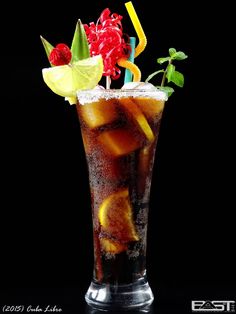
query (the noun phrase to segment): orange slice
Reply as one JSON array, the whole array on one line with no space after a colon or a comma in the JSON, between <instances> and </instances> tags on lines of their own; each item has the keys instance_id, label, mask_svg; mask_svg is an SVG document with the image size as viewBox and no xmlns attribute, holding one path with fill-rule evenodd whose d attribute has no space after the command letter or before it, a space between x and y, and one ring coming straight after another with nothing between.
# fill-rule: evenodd
<instances>
[{"instance_id":1,"label":"orange slice","mask_svg":"<svg viewBox=\"0 0 236 314\"><path fill-rule=\"evenodd\" d=\"M134 151L142 146L142 143L139 142L131 131L126 129L116 129L109 131L105 131L98 136L98 140L103 146L105 151L111 154L112 156L117 157L125 155L130 153Z\"/></svg>"},{"instance_id":2,"label":"orange slice","mask_svg":"<svg viewBox=\"0 0 236 314\"><path fill-rule=\"evenodd\" d=\"M126 250L127 250L127 245L119 243L107 238L100 238L100 241L102 250L108 253L110 253L117 254L122 252Z\"/></svg>"},{"instance_id":3,"label":"orange slice","mask_svg":"<svg viewBox=\"0 0 236 314\"><path fill-rule=\"evenodd\" d=\"M121 98L119 101L120 105L125 108L126 112L128 112L133 118L135 122L141 131L145 134L146 138L150 141L152 141L154 140L154 136L153 132L146 119L143 113L142 112L133 100L125 98Z\"/></svg>"},{"instance_id":4,"label":"orange slice","mask_svg":"<svg viewBox=\"0 0 236 314\"><path fill-rule=\"evenodd\" d=\"M101 225L103 231L118 241L125 243L132 241L138 241L139 239L133 222L132 209L131 204L129 199L129 195L128 188L123 188L107 197L102 203L99 209L98 215L99 221Z\"/></svg>"}]
</instances>

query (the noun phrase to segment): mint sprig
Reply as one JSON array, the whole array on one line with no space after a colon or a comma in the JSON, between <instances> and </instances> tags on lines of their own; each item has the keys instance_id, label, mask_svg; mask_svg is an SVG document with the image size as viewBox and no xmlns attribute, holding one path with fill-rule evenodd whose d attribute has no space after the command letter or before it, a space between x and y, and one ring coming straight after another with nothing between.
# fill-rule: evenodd
<instances>
[{"instance_id":1,"label":"mint sprig","mask_svg":"<svg viewBox=\"0 0 236 314\"><path fill-rule=\"evenodd\" d=\"M162 64L168 62L168 63L165 69L163 69L156 71L149 75L145 81L146 82L150 81L152 78L161 73L163 73L162 75L161 84L155 87L161 88L160 89L165 91L168 95L169 98L174 91L174 89L170 86L166 86L166 79L168 84L172 83L179 87L183 87L184 85L184 76L181 72L177 71L176 72L176 68L173 64L174 59L175 60L180 61L185 59L188 57L184 52L180 51L176 51L176 49L174 48L170 48L169 51L169 56L165 57L158 58L157 61L158 64Z\"/></svg>"}]
</instances>

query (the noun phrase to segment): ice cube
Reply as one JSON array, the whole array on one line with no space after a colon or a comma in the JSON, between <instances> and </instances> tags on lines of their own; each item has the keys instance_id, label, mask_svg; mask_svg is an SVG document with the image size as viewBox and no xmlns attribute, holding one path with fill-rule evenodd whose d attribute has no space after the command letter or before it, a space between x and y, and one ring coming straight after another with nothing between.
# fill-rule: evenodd
<instances>
[{"instance_id":1,"label":"ice cube","mask_svg":"<svg viewBox=\"0 0 236 314\"><path fill-rule=\"evenodd\" d=\"M157 90L157 88L153 85L151 83L141 82L127 82L129 83L125 83L121 89L123 90L124 89L133 89L150 90Z\"/></svg>"},{"instance_id":2,"label":"ice cube","mask_svg":"<svg viewBox=\"0 0 236 314\"><path fill-rule=\"evenodd\" d=\"M79 114L87 125L91 128L96 128L112 122L118 118L118 114L116 108L116 103L112 100L108 100L100 99L99 101L88 103L82 106L77 106L77 111L78 109Z\"/></svg>"},{"instance_id":3,"label":"ice cube","mask_svg":"<svg viewBox=\"0 0 236 314\"><path fill-rule=\"evenodd\" d=\"M134 151L142 146L142 143L139 142L132 131L127 129L114 129L116 130L105 131L98 136L98 141L102 144L105 151L115 157L126 155Z\"/></svg>"},{"instance_id":4,"label":"ice cube","mask_svg":"<svg viewBox=\"0 0 236 314\"><path fill-rule=\"evenodd\" d=\"M134 101L138 106L147 118L155 118L160 114L161 114L164 108L165 101L152 98L142 97L138 97L134 98Z\"/></svg>"}]
</instances>

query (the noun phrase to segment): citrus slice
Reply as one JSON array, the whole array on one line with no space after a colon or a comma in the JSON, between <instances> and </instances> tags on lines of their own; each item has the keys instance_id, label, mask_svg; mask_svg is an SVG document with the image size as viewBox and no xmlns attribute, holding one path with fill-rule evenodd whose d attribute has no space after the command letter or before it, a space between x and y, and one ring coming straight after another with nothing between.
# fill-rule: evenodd
<instances>
[{"instance_id":1,"label":"citrus slice","mask_svg":"<svg viewBox=\"0 0 236 314\"><path fill-rule=\"evenodd\" d=\"M98 215L99 221L101 225L103 231L116 240L120 242L125 243L132 241L138 241L139 239L133 221L131 204L129 199L129 195L128 188L123 188L108 196L102 203L99 209Z\"/></svg>"},{"instance_id":2,"label":"citrus slice","mask_svg":"<svg viewBox=\"0 0 236 314\"><path fill-rule=\"evenodd\" d=\"M67 97L76 99L76 91L84 89L91 89L95 87L101 79L103 71L103 62L102 57L99 55L97 56L78 61L74 63L65 65L46 68L42 69L43 78L45 82L52 91L60 96Z\"/></svg>"},{"instance_id":3,"label":"citrus slice","mask_svg":"<svg viewBox=\"0 0 236 314\"><path fill-rule=\"evenodd\" d=\"M139 128L144 134L149 142L154 140L154 136L153 132L146 119L143 113L142 112L133 100L125 98L120 98L119 101L120 105L125 109L127 113L129 113Z\"/></svg>"},{"instance_id":4,"label":"citrus slice","mask_svg":"<svg viewBox=\"0 0 236 314\"><path fill-rule=\"evenodd\" d=\"M100 241L102 250L108 253L110 253L117 254L122 252L126 250L127 249L127 245L123 244L120 243L110 239L106 238L100 238Z\"/></svg>"}]
</instances>

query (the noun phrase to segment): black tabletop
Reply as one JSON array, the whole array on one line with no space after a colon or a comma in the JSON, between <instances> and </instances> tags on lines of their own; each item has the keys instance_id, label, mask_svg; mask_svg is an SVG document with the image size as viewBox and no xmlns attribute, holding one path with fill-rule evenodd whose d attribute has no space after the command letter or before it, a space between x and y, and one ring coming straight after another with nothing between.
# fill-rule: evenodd
<instances>
[{"instance_id":1,"label":"black tabletop","mask_svg":"<svg viewBox=\"0 0 236 314\"><path fill-rule=\"evenodd\" d=\"M5 291L1 293L1 301L0 303L2 312L7 311L7 307L10 307L14 313L13 307L15 309L20 306L24 308L23 313L32 312L44 312L71 313L88 314L103 313L88 306L84 299L84 289L80 288L78 283L78 287L50 288L18 288L5 289ZM187 285L167 284L154 285L152 286L155 297L155 299L151 307L143 311L130 311L133 313L141 313L145 312L154 314L159 313L192 313L194 308L192 302L197 300L202 302L213 301L235 301L235 295L236 289L228 284L216 284L212 285L208 284L195 285L191 284ZM111 313L118 314L118 311L114 312L108 312Z\"/></svg>"}]
</instances>

